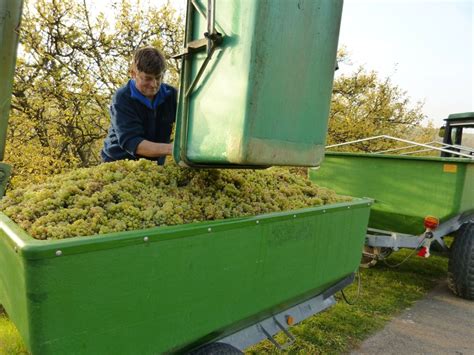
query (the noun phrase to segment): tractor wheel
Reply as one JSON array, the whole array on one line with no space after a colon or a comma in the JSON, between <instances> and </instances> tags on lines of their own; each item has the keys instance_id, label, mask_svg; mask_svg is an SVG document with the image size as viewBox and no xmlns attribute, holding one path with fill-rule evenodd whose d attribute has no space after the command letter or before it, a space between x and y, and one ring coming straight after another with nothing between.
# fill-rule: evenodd
<instances>
[{"instance_id":1,"label":"tractor wheel","mask_svg":"<svg viewBox=\"0 0 474 355\"><path fill-rule=\"evenodd\" d=\"M448 268L448 285L454 294L465 299L474 300L474 222L470 222L465 224L458 230L451 249Z\"/></svg>"},{"instance_id":2,"label":"tractor wheel","mask_svg":"<svg viewBox=\"0 0 474 355\"><path fill-rule=\"evenodd\" d=\"M216 342L217 343L213 343L205 345L188 353L188 355L242 355L243 352L229 344Z\"/></svg>"}]
</instances>

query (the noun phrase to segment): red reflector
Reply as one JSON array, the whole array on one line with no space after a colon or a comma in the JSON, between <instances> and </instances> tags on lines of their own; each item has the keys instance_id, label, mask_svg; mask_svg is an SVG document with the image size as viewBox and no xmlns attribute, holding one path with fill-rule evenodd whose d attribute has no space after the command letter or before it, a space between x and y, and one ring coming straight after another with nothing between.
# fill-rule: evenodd
<instances>
[{"instance_id":1,"label":"red reflector","mask_svg":"<svg viewBox=\"0 0 474 355\"><path fill-rule=\"evenodd\" d=\"M418 256L423 257L427 257L428 255L427 256L428 251L427 247L422 247L417 254Z\"/></svg>"},{"instance_id":2,"label":"red reflector","mask_svg":"<svg viewBox=\"0 0 474 355\"><path fill-rule=\"evenodd\" d=\"M437 228L439 224L439 219L435 217L431 216L426 216L424 220L424 224L425 228L429 228L429 229L433 230Z\"/></svg>"}]
</instances>

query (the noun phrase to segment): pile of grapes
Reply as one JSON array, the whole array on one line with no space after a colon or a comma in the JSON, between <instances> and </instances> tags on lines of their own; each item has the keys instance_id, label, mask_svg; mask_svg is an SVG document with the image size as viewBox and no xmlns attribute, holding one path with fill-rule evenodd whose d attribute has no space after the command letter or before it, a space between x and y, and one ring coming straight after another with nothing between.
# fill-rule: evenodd
<instances>
[{"instance_id":1,"label":"pile of grapes","mask_svg":"<svg viewBox=\"0 0 474 355\"><path fill-rule=\"evenodd\" d=\"M302 177L281 168L273 168L265 170L198 170L181 168L175 165L160 166L148 160L120 161L77 170L50 178L44 183L16 189L8 193L0 203L0 210L36 239L58 239L148 228L158 226L186 224L193 222L254 215L277 211L290 210L350 200L350 198L336 195L333 191L319 187Z\"/></svg>"}]
</instances>

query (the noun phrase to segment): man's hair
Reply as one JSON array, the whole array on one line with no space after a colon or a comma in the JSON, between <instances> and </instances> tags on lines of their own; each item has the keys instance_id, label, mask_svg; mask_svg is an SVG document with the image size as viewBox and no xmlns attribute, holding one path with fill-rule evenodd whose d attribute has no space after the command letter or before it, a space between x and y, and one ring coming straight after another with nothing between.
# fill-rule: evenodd
<instances>
[{"instance_id":1,"label":"man's hair","mask_svg":"<svg viewBox=\"0 0 474 355\"><path fill-rule=\"evenodd\" d=\"M165 57L161 51L153 47L142 47L136 51L134 55L132 64L132 68L145 73L154 75L158 75L164 73L166 69L166 61Z\"/></svg>"}]
</instances>

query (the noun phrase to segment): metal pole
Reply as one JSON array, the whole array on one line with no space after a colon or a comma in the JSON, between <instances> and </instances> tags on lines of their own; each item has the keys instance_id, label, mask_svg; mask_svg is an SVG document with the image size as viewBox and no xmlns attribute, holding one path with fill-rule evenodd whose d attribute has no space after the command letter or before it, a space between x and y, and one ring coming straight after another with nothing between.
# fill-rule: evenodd
<instances>
[{"instance_id":1,"label":"metal pole","mask_svg":"<svg viewBox=\"0 0 474 355\"><path fill-rule=\"evenodd\" d=\"M430 149L448 153L467 158L474 159L474 157L470 155L441 148L435 147L425 144L415 142L404 139L394 137L386 135L381 135L357 140L336 144L326 146L326 149L348 145L356 143L378 139L389 139L405 143Z\"/></svg>"},{"instance_id":2,"label":"metal pole","mask_svg":"<svg viewBox=\"0 0 474 355\"><path fill-rule=\"evenodd\" d=\"M215 14L216 4L215 0L208 0L208 10L207 8L208 14L208 29L207 27L208 32L210 35L215 33Z\"/></svg>"},{"instance_id":3,"label":"metal pole","mask_svg":"<svg viewBox=\"0 0 474 355\"><path fill-rule=\"evenodd\" d=\"M208 39L207 54L209 58L213 49L213 44L212 40L215 33L215 0L208 0L207 17L208 21L207 26Z\"/></svg>"},{"instance_id":4,"label":"metal pole","mask_svg":"<svg viewBox=\"0 0 474 355\"><path fill-rule=\"evenodd\" d=\"M6 138L12 91L16 60L16 55L18 43L19 32L23 2L22 0L0 0L0 79L0 161L3 160L4 155Z\"/></svg>"}]
</instances>

